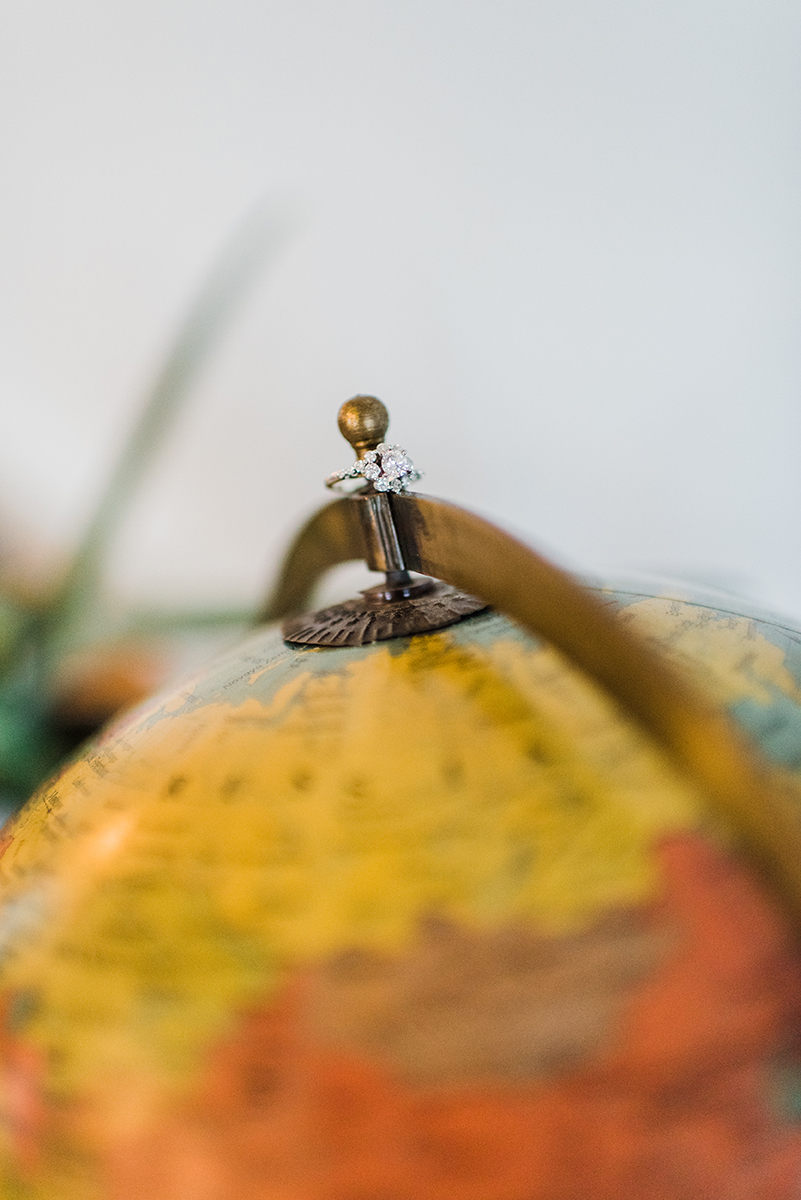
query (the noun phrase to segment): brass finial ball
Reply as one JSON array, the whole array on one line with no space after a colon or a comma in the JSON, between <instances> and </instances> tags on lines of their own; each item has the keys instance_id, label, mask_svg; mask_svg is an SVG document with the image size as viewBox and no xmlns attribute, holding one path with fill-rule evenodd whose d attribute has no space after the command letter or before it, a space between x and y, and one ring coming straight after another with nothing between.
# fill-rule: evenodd
<instances>
[{"instance_id":1,"label":"brass finial ball","mask_svg":"<svg viewBox=\"0 0 801 1200\"><path fill-rule=\"evenodd\" d=\"M364 395L357 395L344 403L340 408L338 415L338 426L342 435L351 445L360 458L366 450L372 449L384 440L389 424L389 414L383 403L376 397Z\"/></svg>"}]
</instances>

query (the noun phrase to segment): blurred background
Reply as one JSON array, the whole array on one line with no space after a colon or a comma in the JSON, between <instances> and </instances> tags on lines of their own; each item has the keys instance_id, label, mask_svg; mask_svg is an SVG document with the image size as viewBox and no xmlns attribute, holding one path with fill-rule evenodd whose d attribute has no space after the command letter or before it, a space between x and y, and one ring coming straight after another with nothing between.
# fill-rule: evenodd
<instances>
[{"instance_id":1,"label":"blurred background","mask_svg":"<svg viewBox=\"0 0 801 1200\"><path fill-rule=\"evenodd\" d=\"M0 372L3 424L0 440L0 537L7 562L41 581L56 577L77 544L176 332L231 233L256 213L272 238L262 272L160 447L116 538L107 573L109 589L128 604L166 608L256 605L297 522L326 498L320 480L351 460L334 424L337 406L356 391L378 394L393 413L390 433L426 472L423 489L479 509L583 573L645 571L703 579L801 618L799 337L799 128L801 8L788 0L156 0L5 0L0 41Z\"/></svg>"}]
</instances>

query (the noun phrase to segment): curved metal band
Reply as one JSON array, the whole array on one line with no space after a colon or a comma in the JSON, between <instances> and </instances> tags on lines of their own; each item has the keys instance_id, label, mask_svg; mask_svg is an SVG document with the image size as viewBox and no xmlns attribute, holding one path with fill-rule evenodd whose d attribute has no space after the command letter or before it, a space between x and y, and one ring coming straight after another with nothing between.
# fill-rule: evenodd
<instances>
[{"instance_id":1,"label":"curved metal band","mask_svg":"<svg viewBox=\"0 0 801 1200\"><path fill-rule=\"evenodd\" d=\"M725 713L708 701L699 690L619 619L614 611L569 575L488 521L453 505L417 494L390 498L406 565L478 596L532 632L552 643L611 694L668 752L679 768L701 787L713 806L740 838L749 857L772 882L790 908L797 923L801 922L801 789L791 775L767 764ZM319 574L335 563L362 556L357 505L348 498L322 509L300 534L288 556L276 594L265 615L276 617L302 609ZM323 548L319 542L330 534L335 538ZM345 504L351 512L332 509Z\"/></svg>"},{"instance_id":2,"label":"curved metal band","mask_svg":"<svg viewBox=\"0 0 801 1200\"><path fill-rule=\"evenodd\" d=\"M364 544L358 509L352 498L343 496L327 504L310 518L297 535L284 558L279 577L271 594L257 618L259 622L275 620L291 614L303 612L307 607L316 582L331 568L341 563L364 558Z\"/></svg>"}]
</instances>

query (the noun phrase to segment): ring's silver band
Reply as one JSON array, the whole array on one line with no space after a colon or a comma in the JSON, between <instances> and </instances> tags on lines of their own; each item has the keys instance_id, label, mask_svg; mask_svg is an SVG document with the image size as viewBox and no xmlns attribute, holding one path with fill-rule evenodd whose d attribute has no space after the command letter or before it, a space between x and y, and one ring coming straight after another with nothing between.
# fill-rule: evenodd
<instances>
[{"instance_id":1,"label":"ring's silver band","mask_svg":"<svg viewBox=\"0 0 801 1200\"><path fill-rule=\"evenodd\" d=\"M334 488L340 483L347 479L361 477L361 473L352 467L330 474L325 481L325 486L329 488Z\"/></svg>"}]
</instances>

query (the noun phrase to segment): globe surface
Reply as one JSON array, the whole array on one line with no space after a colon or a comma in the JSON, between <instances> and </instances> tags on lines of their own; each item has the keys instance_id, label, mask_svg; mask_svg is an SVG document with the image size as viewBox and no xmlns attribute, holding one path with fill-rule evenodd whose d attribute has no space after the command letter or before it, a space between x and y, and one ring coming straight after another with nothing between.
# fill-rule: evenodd
<instances>
[{"instance_id":1,"label":"globe surface","mask_svg":"<svg viewBox=\"0 0 801 1200\"><path fill-rule=\"evenodd\" d=\"M766 885L738 855L731 834L653 743L559 655L496 614L482 613L444 631L355 649L296 649L266 628L199 677L120 721L33 798L4 834L0 864L2 1195L10 1200L726 1200L789 1200L801 1192L801 1061L795 1035L801 1010L801 960L789 919ZM624 618L682 666L759 741L765 754L788 771L801 771L801 635L787 625L702 604L610 591Z\"/></svg>"}]
</instances>

